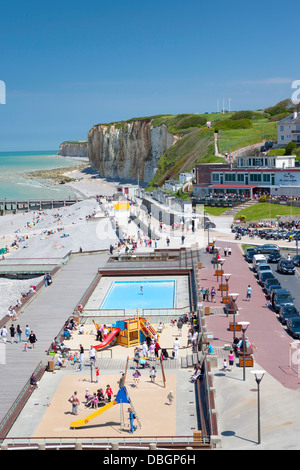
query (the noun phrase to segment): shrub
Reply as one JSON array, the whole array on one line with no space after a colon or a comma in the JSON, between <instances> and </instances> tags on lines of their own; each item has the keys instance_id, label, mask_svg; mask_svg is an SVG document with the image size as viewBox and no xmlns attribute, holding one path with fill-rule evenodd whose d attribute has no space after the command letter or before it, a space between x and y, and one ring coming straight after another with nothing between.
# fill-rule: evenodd
<instances>
[{"instance_id":1,"label":"shrub","mask_svg":"<svg viewBox=\"0 0 300 470\"><path fill-rule=\"evenodd\" d=\"M196 127L200 127L206 125L206 121L207 122L205 117L200 115L188 115L179 120L175 126L176 129L186 129Z\"/></svg>"},{"instance_id":2,"label":"shrub","mask_svg":"<svg viewBox=\"0 0 300 470\"><path fill-rule=\"evenodd\" d=\"M247 129L252 128L252 124L250 120L248 119L242 119L235 121L233 121L229 119L218 122L214 126L214 130L224 130L243 129Z\"/></svg>"},{"instance_id":3,"label":"shrub","mask_svg":"<svg viewBox=\"0 0 300 470\"><path fill-rule=\"evenodd\" d=\"M265 194L261 196L260 195L259 202L264 203L267 201L267 195Z\"/></svg>"},{"instance_id":4,"label":"shrub","mask_svg":"<svg viewBox=\"0 0 300 470\"><path fill-rule=\"evenodd\" d=\"M297 146L295 142L290 142L285 148L285 155L291 155L295 153L297 149Z\"/></svg>"},{"instance_id":5,"label":"shrub","mask_svg":"<svg viewBox=\"0 0 300 470\"><path fill-rule=\"evenodd\" d=\"M248 119L252 119L254 114L253 111L238 111L234 113L231 118L233 120Z\"/></svg>"}]
</instances>

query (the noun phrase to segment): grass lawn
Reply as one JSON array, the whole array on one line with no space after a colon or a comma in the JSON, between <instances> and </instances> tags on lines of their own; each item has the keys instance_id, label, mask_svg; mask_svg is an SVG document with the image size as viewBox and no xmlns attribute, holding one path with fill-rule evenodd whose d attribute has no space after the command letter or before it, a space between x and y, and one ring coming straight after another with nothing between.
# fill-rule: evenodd
<instances>
[{"instance_id":1,"label":"grass lawn","mask_svg":"<svg viewBox=\"0 0 300 470\"><path fill-rule=\"evenodd\" d=\"M261 219L276 219L276 216L287 216L300 215L300 207L297 207L281 205L265 203L258 203L244 210L242 210L235 215L235 219L239 219L242 215L246 216L246 221L257 221Z\"/></svg>"},{"instance_id":2,"label":"grass lawn","mask_svg":"<svg viewBox=\"0 0 300 470\"><path fill-rule=\"evenodd\" d=\"M229 207L220 207L208 206L204 206L204 211L208 214L214 216L219 216L223 214L225 212L231 208Z\"/></svg>"},{"instance_id":3,"label":"grass lawn","mask_svg":"<svg viewBox=\"0 0 300 470\"><path fill-rule=\"evenodd\" d=\"M220 130L218 140L219 151L223 154L226 150L229 153L238 149L239 148L258 143L263 141L263 139L268 140L277 140L277 130L276 123L265 120L259 120L257 121L252 121L253 128L247 129L225 130Z\"/></svg>"}]
</instances>

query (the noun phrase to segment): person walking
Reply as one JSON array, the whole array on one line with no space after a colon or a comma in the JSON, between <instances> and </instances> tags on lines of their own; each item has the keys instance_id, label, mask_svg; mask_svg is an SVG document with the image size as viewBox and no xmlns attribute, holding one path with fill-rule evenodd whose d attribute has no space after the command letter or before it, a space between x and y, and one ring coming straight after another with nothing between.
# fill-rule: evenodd
<instances>
[{"instance_id":1,"label":"person walking","mask_svg":"<svg viewBox=\"0 0 300 470\"><path fill-rule=\"evenodd\" d=\"M21 337L22 335L22 330L20 326L21 325L17 325L16 334L17 332L17 343L22 341Z\"/></svg>"},{"instance_id":2,"label":"person walking","mask_svg":"<svg viewBox=\"0 0 300 470\"><path fill-rule=\"evenodd\" d=\"M31 345L32 349L33 349L35 344L37 340L36 336L33 332L32 330L29 336L29 342Z\"/></svg>"},{"instance_id":3,"label":"person walking","mask_svg":"<svg viewBox=\"0 0 300 470\"><path fill-rule=\"evenodd\" d=\"M232 349L231 349L228 355L229 367L229 369L231 372L234 364L234 353Z\"/></svg>"},{"instance_id":4,"label":"person walking","mask_svg":"<svg viewBox=\"0 0 300 470\"><path fill-rule=\"evenodd\" d=\"M96 352L93 346L91 344L89 351L89 355L91 363L94 363L95 365L96 359Z\"/></svg>"},{"instance_id":5,"label":"person walking","mask_svg":"<svg viewBox=\"0 0 300 470\"><path fill-rule=\"evenodd\" d=\"M209 301L210 291L208 287L205 291L205 297L206 301Z\"/></svg>"},{"instance_id":6,"label":"person walking","mask_svg":"<svg viewBox=\"0 0 300 470\"><path fill-rule=\"evenodd\" d=\"M81 364L83 362L84 352L84 348L82 344L80 344L79 348L80 360Z\"/></svg>"},{"instance_id":7,"label":"person walking","mask_svg":"<svg viewBox=\"0 0 300 470\"><path fill-rule=\"evenodd\" d=\"M138 386L140 380L141 374L138 369L135 369L134 373L133 374L133 379L135 386L135 387L139 387Z\"/></svg>"},{"instance_id":8,"label":"person walking","mask_svg":"<svg viewBox=\"0 0 300 470\"><path fill-rule=\"evenodd\" d=\"M211 300L214 304L216 301L216 292L214 287L212 287L211 290L210 295L211 293Z\"/></svg>"},{"instance_id":9,"label":"person walking","mask_svg":"<svg viewBox=\"0 0 300 470\"><path fill-rule=\"evenodd\" d=\"M129 416L129 418L128 418L130 422L130 433L134 433L132 432L136 431L137 427L134 425L135 415L133 412L132 408L128 408Z\"/></svg>"},{"instance_id":10,"label":"person walking","mask_svg":"<svg viewBox=\"0 0 300 470\"><path fill-rule=\"evenodd\" d=\"M9 329L10 331L11 343L12 343L16 340L14 339L15 337L15 333L16 331L14 325L12 324Z\"/></svg>"},{"instance_id":11,"label":"person walking","mask_svg":"<svg viewBox=\"0 0 300 470\"><path fill-rule=\"evenodd\" d=\"M1 331L2 340L6 345L7 337L7 333L8 333L6 328L4 325Z\"/></svg>"},{"instance_id":12,"label":"person walking","mask_svg":"<svg viewBox=\"0 0 300 470\"><path fill-rule=\"evenodd\" d=\"M246 300L249 300L250 302L252 291L252 289L250 285L249 284L246 292Z\"/></svg>"},{"instance_id":13,"label":"person walking","mask_svg":"<svg viewBox=\"0 0 300 470\"><path fill-rule=\"evenodd\" d=\"M174 397L172 390L171 390L167 396L168 402L169 400L169 402L170 407L173 403Z\"/></svg>"},{"instance_id":14,"label":"person walking","mask_svg":"<svg viewBox=\"0 0 300 470\"><path fill-rule=\"evenodd\" d=\"M26 340L28 343L30 334L30 329L28 325L26 325L25 332Z\"/></svg>"},{"instance_id":15,"label":"person walking","mask_svg":"<svg viewBox=\"0 0 300 470\"><path fill-rule=\"evenodd\" d=\"M182 335L183 322L181 318L180 317L177 323L178 333L179 336L183 336Z\"/></svg>"},{"instance_id":16,"label":"person walking","mask_svg":"<svg viewBox=\"0 0 300 470\"><path fill-rule=\"evenodd\" d=\"M154 366L153 366L151 370L150 371L150 379L153 384L155 382L156 374L156 370Z\"/></svg>"},{"instance_id":17,"label":"person walking","mask_svg":"<svg viewBox=\"0 0 300 470\"><path fill-rule=\"evenodd\" d=\"M72 405L72 413L73 415L77 415L78 413L78 407L80 403L80 402L77 395L77 391L75 391L73 395L70 397L69 401Z\"/></svg>"},{"instance_id":18,"label":"person walking","mask_svg":"<svg viewBox=\"0 0 300 470\"><path fill-rule=\"evenodd\" d=\"M173 357L174 359L178 359L178 350L179 352L180 344L178 338L176 337L174 342L173 345Z\"/></svg>"}]
</instances>

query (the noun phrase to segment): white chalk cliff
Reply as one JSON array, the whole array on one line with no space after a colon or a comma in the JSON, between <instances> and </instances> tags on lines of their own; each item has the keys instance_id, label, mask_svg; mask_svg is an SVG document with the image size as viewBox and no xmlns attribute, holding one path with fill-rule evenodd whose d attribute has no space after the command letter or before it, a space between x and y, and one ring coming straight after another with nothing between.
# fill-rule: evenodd
<instances>
[{"instance_id":1,"label":"white chalk cliff","mask_svg":"<svg viewBox=\"0 0 300 470\"><path fill-rule=\"evenodd\" d=\"M147 183L152 179L155 173L157 162L166 150L174 144L176 138L173 134L169 132L166 125L154 127L152 124L152 119L133 120L128 122L95 125L88 133L88 156L92 167L98 171L102 177L106 177L135 180L139 180Z\"/></svg>"}]
</instances>

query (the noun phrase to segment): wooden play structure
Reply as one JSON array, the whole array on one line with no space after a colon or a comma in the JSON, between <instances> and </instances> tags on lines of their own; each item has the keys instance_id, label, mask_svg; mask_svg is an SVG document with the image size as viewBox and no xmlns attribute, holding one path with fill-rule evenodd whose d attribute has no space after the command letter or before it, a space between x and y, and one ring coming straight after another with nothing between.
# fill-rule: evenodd
<instances>
[{"instance_id":1,"label":"wooden play structure","mask_svg":"<svg viewBox=\"0 0 300 470\"><path fill-rule=\"evenodd\" d=\"M137 346L145 341L148 336L152 339L158 333L155 329L149 322L149 318L143 318L139 316L139 311L137 308L137 314L135 317L120 321L115 321L117 322L108 328L109 333L106 339L101 343L94 348L97 349L103 349L103 348L113 344L118 344L128 348ZM97 332L100 325L93 320Z\"/></svg>"}]
</instances>

